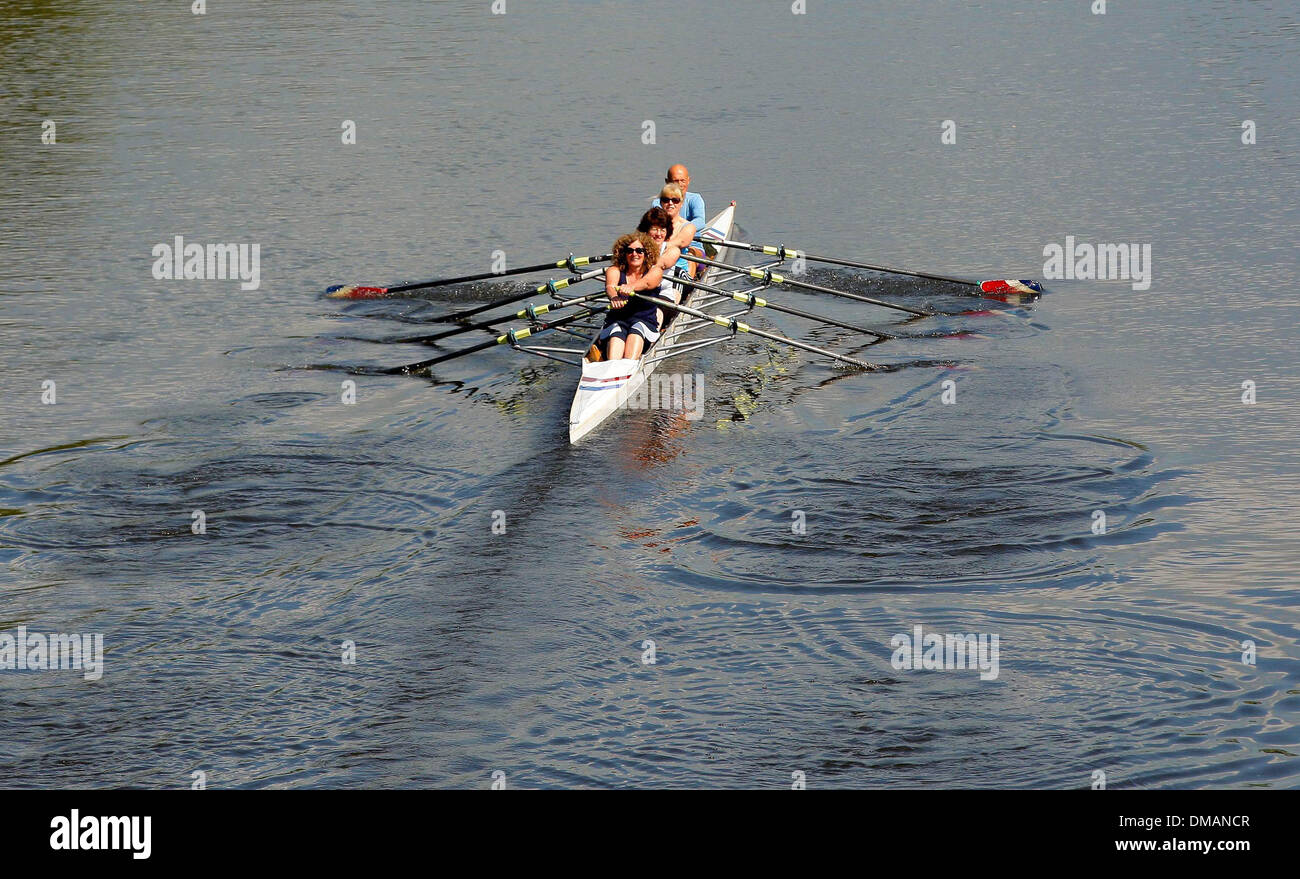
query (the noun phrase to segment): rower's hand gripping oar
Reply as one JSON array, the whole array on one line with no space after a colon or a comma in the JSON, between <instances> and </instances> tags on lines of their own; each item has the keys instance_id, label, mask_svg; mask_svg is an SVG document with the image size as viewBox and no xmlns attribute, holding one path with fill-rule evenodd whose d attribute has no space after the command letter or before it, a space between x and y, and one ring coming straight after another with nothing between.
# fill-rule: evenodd
<instances>
[{"instance_id":1,"label":"rower's hand gripping oar","mask_svg":"<svg viewBox=\"0 0 1300 879\"><path fill-rule=\"evenodd\" d=\"M575 257L571 255L565 260L537 264L508 270L397 285L387 287L356 285L335 285L326 289L326 298L368 299L394 296L412 291L545 271L557 268L568 268L574 274L579 274L579 268L593 263L608 261L612 254L591 257ZM502 300L499 304L516 301L531 295L530 291L514 299Z\"/></svg>"},{"instance_id":2,"label":"rower's hand gripping oar","mask_svg":"<svg viewBox=\"0 0 1300 879\"><path fill-rule=\"evenodd\" d=\"M784 246L762 245L724 239L722 246L758 252L784 259L801 259L875 271L941 281L977 288L982 294L1008 294L1037 295L1043 292L1042 284L1030 279L996 279L979 282L957 277L872 264L835 257L817 255Z\"/></svg>"}]
</instances>

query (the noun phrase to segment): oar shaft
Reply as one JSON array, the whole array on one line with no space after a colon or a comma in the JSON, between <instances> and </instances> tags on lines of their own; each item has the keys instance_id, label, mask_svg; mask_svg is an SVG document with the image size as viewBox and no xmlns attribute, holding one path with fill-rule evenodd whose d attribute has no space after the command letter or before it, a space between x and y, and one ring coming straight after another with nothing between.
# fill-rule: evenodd
<instances>
[{"instance_id":1,"label":"oar shaft","mask_svg":"<svg viewBox=\"0 0 1300 879\"><path fill-rule=\"evenodd\" d=\"M497 272L492 272L384 287L361 285L337 285L329 287L326 292L326 298L345 299L367 299L388 297L418 290L544 271L557 268L568 268L575 274L579 273L578 267L610 260L611 254L595 257L569 257L564 260L533 265Z\"/></svg>"},{"instance_id":2,"label":"oar shaft","mask_svg":"<svg viewBox=\"0 0 1300 879\"><path fill-rule=\"evenodd\" d=\"M430 344L457 335L478 330L488 330L503 321L515 318L521 319L534 317L565 307L603 296L605 291L600 292L534 307L527 308L509 315L503 315L491 319L462 326L435 334L410 337L401 339L389 340L390 343ZM604 270L597 269L576 278L558 282L553 282L555 291L595 276ZM537 288L533 293L540 295L548 292L553 288L548 284Z\"/></svg>"},{"instance_id":3,"label":"oar shaft","mask_svg":"<svg viewBox=\"0 0 1300 879\"><path fill-rule=\"evenodd\" d=\"M492 272L392 286L387 288L389 294L408 292L413 290L439 287L544 271L552 269L587 265L591 263L605 261L611 258L609 253L601 256L591 257L573 258L571 266L569 260L542 263L508 270L501 272Z\"/></svg>"},{"instance_id":4,"label":"oar shaft","mask_svg":"<svg viewBox=\"0 0 1300 879\"><path fill-rule=\"evenodd\" d=\"M632 295L665 308L706 320L734 332L742 332L800 349L869 370L876 370L881 368L873 364L773 333L766 332L734 319L712 314L675 303L670 300L642 293L633 293Z\"/></svg>"},{"instance_id":5,"label":"oar shaft","mask_svg":"<svg viewBox=\"0 0 1300 879\"><path fill-rule=\"evenodd\" d=\"M805 282L798 281L764 269L751 269L727 264L696 256L687 256L689 261L733 271L765 282L829 294L925 317L933 316L935 312L927 311Z\"/></svg>"},{"instance_id":6,"label":"oar shaft","mask_svg":"<svg viewBox=\"0 0 1300 879\"><path fill-rule=\"evenodd\" d=\"M726 297L753 307L765 307L775 311L873 336L879 339L893 339L898 337L891 334L865 328L839 321L833 318L774 303L749 293L732 291L678 277L674 283L682 284L717 295Z\"/></svg>"},{"instance_id":7,"label":"oar shaft","mask_svg":"<svg viewBox=\"0 0 1300 879\"><path fill-rule=\"evenodd\" d=\"M546 284L534 289L530 289L520 294L514 294L465 310L452 314L434 318L432 322L455 322L500 307L518 302L531 296L559 290L601 273L604 269L595 269L571 279L565 279L558 281L551 281Z\"/></svg>"},{"instance_id":8,"label":"oar shaft","mask_svg":"<svg viewBox=\"0 0 1300 879\"><path fill-rule=\"evenodd\" d=\"M950 276L873 264L827 256L817 255L804 251L781 246L761 245L735 241L725 240L722 246L749 250L775 256L792 259L801 258L812 261L865 269L888 273L942 281L968 286L978 287L980 282Z\"/></svg>"},{"instance_id":9,"label":"oar shaft","mask_svg":"<svg viewBox=\"0 0 1300 879\"><path fill-rule=\"evenodd\" d=\"M593 309L587 308L575 314L552 322L541 322L531 327L510 331L489 341L475 345L439 356L414 363L382 370L382 374L409 374L449 360L481 351L503 344L513 344L521 340L574 322L595 313Z\"/></svg>"},{"instance_id":10,"label":"oar shaft","mask_svg":"<svg viewBox=\"0 0 1300 879\"><path fill-rule=\"evenodd\" d=\"M978 282L966 279L937 274L864 263L824 256L820 256L804 253L804 258L813 261L872 270L880 272L948 282L966 286L979 287Z\"/></svg>"}]
</instances>

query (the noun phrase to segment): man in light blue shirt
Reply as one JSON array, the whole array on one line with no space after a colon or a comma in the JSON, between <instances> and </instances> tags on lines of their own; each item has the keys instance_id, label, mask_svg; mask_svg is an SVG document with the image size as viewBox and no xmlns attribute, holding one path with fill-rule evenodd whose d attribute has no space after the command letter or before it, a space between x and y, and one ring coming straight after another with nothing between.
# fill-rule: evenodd
<instances>
[{"instance_id":1,"label":"man in light blue shirt","mask_svg":"<svg viewBox=\"0 0 1300 879\"><path fill-rule=\"evenodd\" d=\"M695 226L697 235L707 228L705 202L699 194L689 191L690 177L688 169L683 164L677 164L669 168L664 182L677 185L683 192L683 199L680 216ZM704 250L696 243L692 243L688 250L700 256L704 256ZM700 276L707 267L696 263L696 278ZM653 202L653 206L660 206L660 201L657 197Z\"/></svg>"}]
</instances>

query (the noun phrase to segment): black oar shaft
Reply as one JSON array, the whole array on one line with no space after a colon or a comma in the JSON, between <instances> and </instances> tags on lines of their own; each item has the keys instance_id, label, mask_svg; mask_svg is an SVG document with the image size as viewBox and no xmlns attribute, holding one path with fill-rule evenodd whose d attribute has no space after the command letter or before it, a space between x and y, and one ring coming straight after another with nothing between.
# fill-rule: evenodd
<instances>
[{"instance_id":1,"label":"black oar shaft","mask_svg":"<svg viewBox=\"0 0 1300 879\"><path fill-rule=\"evenodd\" d=\"M435 334L410 337L401 339L389 340L390 343L430 344L449 337L477 330L491 329L501 321L513 318L529 318L604 295L603 291L537 307L531 310L525 309L510 315L503 315L491 319L462 326ZM552 291L556 291L596 276L604 269L596 269L577 277L560 281L553 281L532 291L528 295L541 295Z\"/></svg>"},{"instance_id":2,"label":"black oar shaft","mask_svg":"<svg viewBox=\"0 0 1300 879\"><path fill-rule=\"evenodd\" d=\"M880 272L948 282L966 286L979 287L978 282L966 279L949 276L871 264L836 258L803 253L805 259L825 263L872 270Z\"/></svg>"},{"instance_id":3,"label":"black oar shaft","mask_svg":"<svg viewBox=\"0 0 1300 879\"><path fill-rule=\"evenodd\" d=\"M761 281L838 296L866 303L925 317L933 316L936 312L917 309L911 307L805 282L797 281L766 269L752 269L723 263L696 256L688 256L687 260L740 273Z\"/></svg>"},{"instance_id":4,"label":"black oar shaft","mask_svg":"<svg viewBox=\"0 0 1300 879\"><path fill-rule=\"evenodd\" d=\"M575 278L549 282L537 288L527 290L519 294L514 294L466 310L432 319L434 322L455 322L500 307L518 302L531 296L559 290L600 273L603 269L596 269Z\"/></svg>"},{"instance_id":5,"label":"black oar shaft","mask_svg":"<svg viewBox=\"0 0 1300 879\"><path fill-rule=\"evenodd\" d=\"M591 299L602 297L606 294L602 292L574 298L565 301L527 308L509 315L500 316L489 320L467 325L436 334L391 340L392 343L431 344L449 337L477 330L492 330L504 320L515 319L531 319L556 310L585 302Z\"/></svg>"},{"instance_id":6,"label":"black oar shaft","mask_svg":"<svg viewBox=\"0 0 1300 879\"><path fill-rule=\"evenodd\" d=\"M723 246L748 250L787 259L796 259L801 258L812 261L865 269L888 273L942 281L968 286L978 287L979 283L971 280L944 275L873 264L833 257L812 254L801 250L780 246L762 245L726 240Z\"/></svg>"},{"instance_id":7,"label":"black oar shaft","mask_svg":"<svg viewBox=\"0 0 1300 879\"><path fill-rule=\"evenodd\" d=\"M389 293L400 293L420 289L439 287L544 271L557 268L583 266L595 262L607 261L610 257L610 253L601 256L576 258L549 262L512 269L501 272L488 272L458 277L411 283L387 287Z\"/></svg>"},{"instance_id":8,"label":"black oar shaft","mask_svg":"<svg viewBox=\"0 0 1300 879\"><path fill-rule=\"evenodd\" d=\"M503 344L513 344L521 340L540 333L567 325L595 313L592 309L584 309L576 314L551 322L540 322L533 326L517 330L512 330L491 340L439 356L414 363L382 370L382 374L409 374L449 360L481 351Z\"/></svg>"},{"instance_id":9,"label":"black oar shaft","mask_svg":"<svg viewBox=\"0 0 1300 879\"><path fill-rule=\"evenodd\" d=\"M869 370L877 370L881 367L864 361L756 328L735 319L709 313L675 303L670 300L642 293L633 293L632 295L659 306L711 322L720 327L736 332L742 332L800 349Z\"/></svg>"},{"instance_id":10,"label":"black oar shaft","mask_svg":"<svg viewBox=\"0 0 1300 879\"><path fill-rule=\"evenodd\" d=\"M485 273L384 287L364 285L337 285L329 287L325 294L327 298L340 299L367 299L382 298L417 290L543 271L558 268L567 268L575 275L579 274L578 266L610 260L610 254L600 256L579 258L571 256L564 260L551 263L544 263L498 272ZM471 309L465 314L476 314L483 310L517 300L523 296L512 299L502 299L478 309ZM444 320L454 320L463 315L448 315Z\"/></svg>"},{"instance_id":11,"label":"black oar shaft","mask_svg":"<svg viewBox=\"0 0 1300 879\"><path fill-rule=\"evenodd\" d=\"M895 339L895 335L842 322L833 318L775 303L748 293L730 291L682 278L677 278L675 282L737 301L755 307L764 307L779 312L873 336L879 339Z\"/></svg>"}]
</instances>

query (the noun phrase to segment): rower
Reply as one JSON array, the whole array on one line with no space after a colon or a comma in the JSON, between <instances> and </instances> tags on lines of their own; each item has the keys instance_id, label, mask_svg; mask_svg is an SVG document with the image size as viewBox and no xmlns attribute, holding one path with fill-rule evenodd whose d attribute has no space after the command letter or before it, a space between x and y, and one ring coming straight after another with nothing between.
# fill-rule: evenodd
<instances>
[{"instance_id":1,"label":"rower","mask_svg":"<svg viewBox=\"0 0 1300 879\"><path fill-rule=\"evenodd\" d=\"M659 205L669 216L673 223L673 228L670 233L668 241L685 251L689 250L697 230L696 226L681 216L683 198L681 189L675 184L665 184L658 199Z\"/></svg>"},{"instance_id":2,"label":"rower","mask_svg":"<svg viewBox=\"0 0 1300 879\"><path fill-rule=\"evenodd\" d=\"M665 179L666 184L676 185L682 192L681 216L688 222L695 226L697 232L707 229L706 210L704 200L698 193L689 191L691 179L686 165L676 164L668 169ZM678 243L686 250L703 257L706 253L700 245L692 241ZM694 276L697 280L708 267L696 263ZM654 206L661 206L660 199L654 199Z\"/></svg>"},{"instance_id":3,"label":"rower","mask_svg":"<svg viewBox=\"0 0 1300 879\"><path fill-rule=\"evenodd\" d=\"M671 167L668 171L664 183L676 185L681 191L683 200L681 214L684 219L696 226L697 230L702 230L707 226L705 204L700 194L689 191L690 179L688 170L685 165L678 164ZM660 206L660 199L654 199L653 206Z\"/></svg>"},{"instance_id":4,"label":"rower","mask_svg":"<svg viewBox=\"0 0 1300 879\"><path fill-rule=\"evenodd\" d=\"M681 302L681 287L673 282L672 277L678 273L685 275L689 270L689 265L680 248L667 242L672 226L672 218L662 207L652 207L642 217L638 225L637 230L650 236L660 247L659 267L663 273L663 279L659 288L658 295L673 302ZM659 307L657 311L659 328L665 327L663 309Z\"/></svg>"},{"instance_id":5,"label":"rower","mask_svg":"<svg viewBox=\"0 0 1300 879\"><path fill-rule=\"evenodd\" d=\"M605 359L639 359L646 345L657 340L660 335L658 310L654 304L632 296L632 292L658 292L664 274L658 265L660 256L659 245L647 233L635 232L620 237L612 247L613 264L606 269L606 292L611 302L598 341L606 342Z\"/></svg>"}]
</instances>

